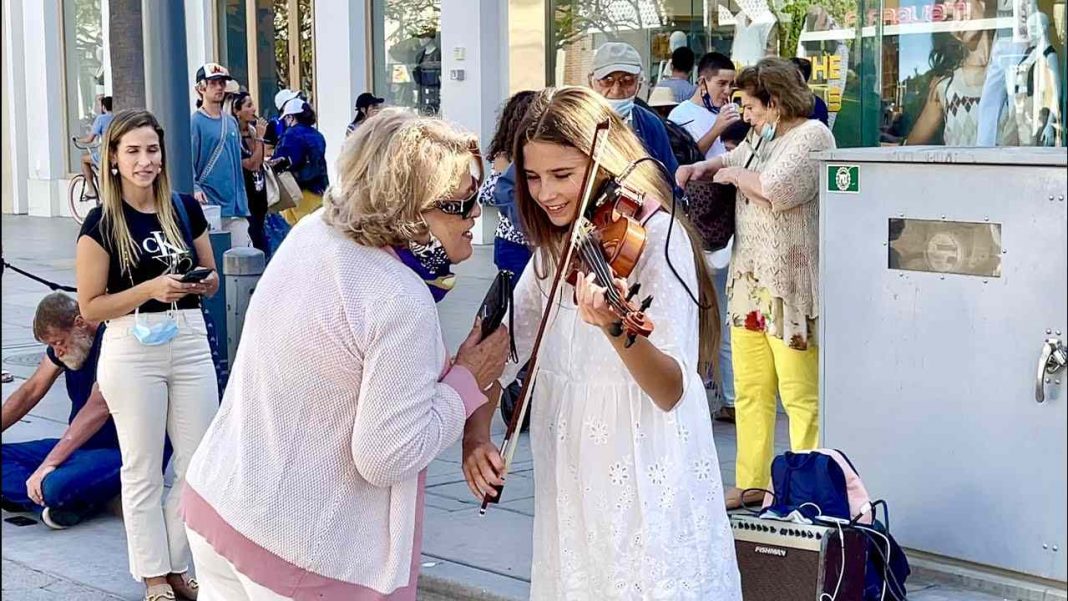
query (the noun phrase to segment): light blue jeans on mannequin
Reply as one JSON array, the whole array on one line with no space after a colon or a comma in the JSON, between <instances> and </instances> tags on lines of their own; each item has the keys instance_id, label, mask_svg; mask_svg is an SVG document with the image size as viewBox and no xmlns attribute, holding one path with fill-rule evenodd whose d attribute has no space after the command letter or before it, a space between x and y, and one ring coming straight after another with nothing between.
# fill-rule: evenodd
<instances>
[{"instance_id":1,"label":"light blue jeans on mannequin","mask_svg":"<svg viewBox=\"0 0 1068 601\"><path fill-rule=\"evenodd\" d=\"M1012 68L1019 63L1028 48L1026 43L1012 41L1011 37L995 39L986 72L983 89L978 106L979 121L977 135L977 146L992 147L997 145L997 138L1002 112L1008 109L1008 91L1006 77L1013 76Z\"/></svg>"}]
</instances>

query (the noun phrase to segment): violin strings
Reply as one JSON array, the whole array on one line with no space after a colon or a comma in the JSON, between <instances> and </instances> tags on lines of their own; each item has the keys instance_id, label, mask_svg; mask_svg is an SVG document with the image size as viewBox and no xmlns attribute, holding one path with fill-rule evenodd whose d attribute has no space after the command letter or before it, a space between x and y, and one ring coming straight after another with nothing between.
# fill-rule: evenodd
<instances>
[{"instance_id":1,"label":"violin strings","mask_svg":"<svg viewBox=\"0 0 1068 601\"><path fill-rule=\"evenodd\" d=\"M580 245L580 250L586 263L592 268L596 276L600 277L601 283L606 289L606 298L616 311L622 315L629 312L628 308L623 305L623 299L620 297L619 292L616 288L606 261L598 249L594 249L589 238L585 238ZM607 281L607 285L603 284Z\"/></svg>"}]
</instances>

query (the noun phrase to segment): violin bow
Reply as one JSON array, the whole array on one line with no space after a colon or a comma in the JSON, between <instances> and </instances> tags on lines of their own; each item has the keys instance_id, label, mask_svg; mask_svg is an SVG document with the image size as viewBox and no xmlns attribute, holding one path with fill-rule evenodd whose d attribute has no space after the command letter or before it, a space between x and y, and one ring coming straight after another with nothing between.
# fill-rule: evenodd
<instances>
[{"instance_id":1,"label":"violin bow","mask_svg":"<svg viewBox=\"0 0 1068 601\"><path fill-rule=\"evenodd\" d=\"M519 431L528 411L531 392L538 373L538 362L544 335L561 281L569 271L585 213L590 201L597 171L600 166L598 148L602 135L608 131L610 124L609 119L597 124L591 149L592 160L587 168L583 182L583 195L565 247L563 260L555 273L532 349L527 377L522 385L518 405L514 410L499 451L504 463L501 475L502 480L510 470L518 440ZM490 497L489 492L485 494L479 511L480 515L484 515L489 504L499 501L503 492L503 485L496 486L497 497ZM515 310L514 304L510 310Z\"/></svg>"}]
</instances>

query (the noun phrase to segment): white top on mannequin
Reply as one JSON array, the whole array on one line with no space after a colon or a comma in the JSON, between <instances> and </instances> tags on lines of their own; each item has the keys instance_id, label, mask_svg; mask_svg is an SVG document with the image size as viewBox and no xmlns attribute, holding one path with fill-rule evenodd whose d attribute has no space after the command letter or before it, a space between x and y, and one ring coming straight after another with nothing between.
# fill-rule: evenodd
<instances>
[{"instance_id":1,"label":"white top on mannequin","mask_svg":"<svg viewBox=\"0 0 1068 601\"><path fill-rule=\"evenodd\" d=\"M754 65L767 55L766 49L768 40L777 22L774 14L767 10L765 4L765 10L754 18L753 14L744 8L734 18L735 33L732 46L731 57L735 63L744 66Z\"/></svg>"}]
</instances>

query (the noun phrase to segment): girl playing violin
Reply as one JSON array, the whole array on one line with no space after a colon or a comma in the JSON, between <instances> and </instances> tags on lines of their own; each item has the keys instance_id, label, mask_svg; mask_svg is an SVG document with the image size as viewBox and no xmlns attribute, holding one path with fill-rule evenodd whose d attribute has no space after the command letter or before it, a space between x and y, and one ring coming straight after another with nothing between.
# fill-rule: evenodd
<instances>
[{"instance_id":1,"label":"girl playing violin","mask_svg":"<svg viewBox=\"0 0 1068 601\"><path fill-rule=\"evenodd\" d=\"M645 313L655 327L648 338L638 336L630 346L614 326L621 318L608 309L606 285L580 270L574 287L563 284L548 318L539 359L540 371L534 392L530 428L535 480L535 512L531 599L742 599L732 534L724 508L718 460L699 366L713 361L717 347L717 313L712 281L683 224L674 222L669 212L673 191L656 164L649 160L639 140L600 97L583 87L539 91L519 131L514 152L517 202L527 236L535 251L533 267L525 270L515 290L514 331L520 356L518 364L509 366L499 382L510 382L531 353L554 274L583 197L583 178L589 168L598 124L610 121L595 150L601 161L593 189L627 171L623 185L645 193L644 207L636 217L645 228L646 245L627 282L616 280L617 288L640 282L642 295L652 294L655 300ZM500 484L503 462L489 435L494 406L486 405L470 417L464 432L464 472L471 490L480 499Z\"/></svg>"}]
</instances>

